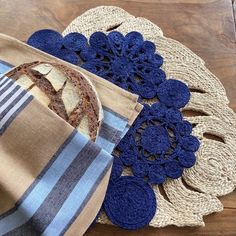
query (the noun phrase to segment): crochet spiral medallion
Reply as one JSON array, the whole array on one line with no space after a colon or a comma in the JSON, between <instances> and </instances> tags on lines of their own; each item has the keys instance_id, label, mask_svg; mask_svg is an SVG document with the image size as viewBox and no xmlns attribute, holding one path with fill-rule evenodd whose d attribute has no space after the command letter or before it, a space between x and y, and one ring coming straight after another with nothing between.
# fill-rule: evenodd
<instances>
[{"instance_id":1,"label":"crochet spiral medallion","mask_svg":"<svg viewBox=\"0 0 236 236\"><path fill-rule=\"evenodd\" d=\"M79 33L70 33L63 38L59 33L51 30L41 30L34 33L28 40L28 44L66 61L82 67L87 70L112 82L120 87L138 95L144 106L143 110L127 133L118 145L114 153L115 157L110 182L104 204L104 209L110 220L121 227L128 229L137 229L149 223L154 215L157 207L155 195L152 189L152 185L164 183L167 178L177 179L182 176L184 169L192 167L196 161L195 153L200 145L199 140L192 134L192 125L184 119L180 110L187 104L190 98L189 88L182 82L172 78L166 79L166 73L160 68L164 62L162 56L157 53L154 43L144 40L142 35L138 32L131 32L123 36L120 32L112 31L107 35L101 32L92 33L88 41L85 36ZM124 168L130 168L133 176L122 176Z\"/></svg>"},{"instance_id":2,"label":"crochet spiral medallion","mask_svg":"<svg viewBox=\"0 0 236 236\"><path fill-rule=\"evenodd\" d=\"M173 108L168 108L164 105L160 103L154 103L151 107L146 104L141 113L125 136L118 145L117 148L120 152L120 158L125 166L130 166L134 175L141 178L145 178L150 184L160 184L164 182L167 177L175 179L181 177L184 168L192 167L195 163L196 159L194 154L198 149L200 144L197 138L191 135L192 127L188 121L183 120L181 113Z\"/></svg>"},{"instance_id":3,"label":"crochet spiral medallion","mask_svg":"<svg viewBox=\"0 0 236 236\"><path fill-rule=\"evenodd\" d=\"M134 229L142 227L148 224L151 220L155 214L156 210L156 202L155 195L152 189L149 185L138 178L130 176L122 176L116 180L115 184L110 184L106 196L104 203L104 208L108 216L112 221L115 224L127 229Z\"/></svg>"}]
</instances>

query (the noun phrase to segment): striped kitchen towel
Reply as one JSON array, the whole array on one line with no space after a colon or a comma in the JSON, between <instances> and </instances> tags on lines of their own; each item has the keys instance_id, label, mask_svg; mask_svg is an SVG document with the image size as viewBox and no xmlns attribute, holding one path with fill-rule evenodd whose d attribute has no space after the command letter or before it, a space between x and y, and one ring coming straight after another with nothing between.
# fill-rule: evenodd
<instances>
[{"instance_id":1,"label":"striped kitchen towel","mask_svg":"<svg viewBox=\"0 0 236 236\"><path fill-rule=\"evenodd\" d=\"M97 91L104 110L104 124L97 140L97 144L110 153L111 153L115 146L125 134L136 118L142 109L142 105L137 102L138 96L122 89L106 80L103 79L83 69L54 57L39 50L31 47L14 38L0 33L0 74L4 73L12 67L25 63L35 61L45 61L61 63L74 69L92 81Z\"/></svg>"},{"instance_id":2,"label":"striped kitchen towel","mask_svg":"<svg viewBox=\"0 0 236 236\"><path fill-rule=\"evenodd\" d=\"M96 143L91 142L53 112L39 103L35 98L6 76L0 76L0 189L0 235L48 235L83 235L96 216L103 202L111 171L112 159L111 153L114 147L126 132L143 107L137 101L137 96L123 90L103 79L81 69L81 72L92 80L98 93L104 109L104 120ZM32 48L12 38L0 34L0 74L5 72L13 65L17 65L35 60L54 61L71 66L55 58ZM80 69L70 66L74 69Z\"/></svg>"},{"instance_id":3,"label":"striped kitchen towel","mask_svg":"<svg viewBox=\"0 0 236 236\"><path fill-rule=\"evenodd\" d=\"M82 235L93 220L101 206L102 201L104 197L109 178L112 161L112 156L107 152L81 134L50 110L43 106L27 92L19 86L12 80L4 76L0 80L0 188L1 201L0 208L2 213L0 216L0 235Z\"/></svg>"}]
</instances>

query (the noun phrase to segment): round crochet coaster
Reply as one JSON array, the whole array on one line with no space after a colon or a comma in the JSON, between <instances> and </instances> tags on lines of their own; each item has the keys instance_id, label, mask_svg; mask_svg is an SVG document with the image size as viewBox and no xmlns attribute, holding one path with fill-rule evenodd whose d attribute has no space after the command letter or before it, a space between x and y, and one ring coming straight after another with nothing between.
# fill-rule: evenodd
<instances>
[{"instance_id":1,"label":"round crochet coaster","mask_svg":"<svg viewBox=\"0 0 236 236\"><path fill-rule=\"evenodd\" d=\"M104 203L104 209L110 220L115 224L123 228L128 229L137 229L142 227L148 224L151 220L155 214L156 208L156 202L155 195L151 187L140 179L135 177L127 176L123 176L114 181L108 189Z\"/></svg>"},{"instance_id":2,"label":"round crochet coaster","mask_svg":"<svg viewBox=\"0 0 236 236\"><path fill-rule=\"evenodd\" d=\"M179 134L184 136L191 133L200 140L201 144L196 156L192 153L198 145L191 136L182 140L182 147L189 149L179 155L176 163L165 166L152 165L148 173L149 181L162 182L166 179L167 171L173 177L178 176L180 171L176 166L190 167L195 163L193 167L184 170L182 177L175 179L168 178L162 185L167 198L163 196L160 190L161 185L155 185L153 187L158 205L158 209L149 225L156 227L163 227L168 225L187 226L204 226L203 216L215 212L223 210L223 206L217 197L233 192L236 185L236 117L234 113L228 106L228 101L224 88L220 82L205 66L203 60L177 41L164 37L160 28L146 19L140 17L136 17L117 7L103 6L89 10L74 20L63 32L63 36L76 32L85 35L88 39L94 32L101 31L117 42L117 56L119 52L119 42L122 37L117 33L111 33L110 29L114 28L124 36L133 31L140 32L144 39L154 43L156 49L150 44L144 47L158 55L157 60L153 60L156 68L155 73L165 71L166 77L159 75L163 80L172 77L187 84L191 94L190 100L183 110L184 119L176 127ZM140 143L140 147L144 147L150 152L159 152L154 146L147 147L148 140L153 133L162 136L160 143L165 150L171 144L166 138L165 132L160 127L152 131L148 130L142 133L143 139ZM129 167L124 168L122 175L132 175L131 166L138 162L135 150L129 150L120 156L122 163ZM147 82L144 93L138 84L135 89L140 96L141 100L152 104L156 102L157 96L152 93L151 87ZM112 60L115 70L119 69L123 76L132 72L136 73L140 68L134 68L134 62L128 64L124 67L125 60ZM91 58L96 55L90 48L88 53L79 49L82 60L86 60L91 64ZM171 111L167 114L160 108L160 115L165 113L169 120L177 120L181 117ZM97 221L103 223L111 223L103 211ZM142 175L146 172L145 168L141 169L137 165L134 172ZM95 38L96 44L107 49L105 44ZM110 74L110 80L115 79L118 84L120 78ZM185 103L185 96L180 103L174 103L178 107ZM109 60L109 57L102 60L100 67L104 68L104 60ZM179 90L188 96L185 92L185 88L181 86ZM178 98L178 96L173 99L168 99L168 104ZM209 134L219 137L216 141ZM161 97L170 94L166 90ZM144 71L139 78L149 72ZM159 109L157 104L151 109ZM131 79L124 76L126 82ZM136 43L140 41L136 33L137 38ZM104 38L101 33L99 37ZM163 65L161 58L164 58ZM130 85L129 90L133 89Z\"/></svg>"}]
</instances>

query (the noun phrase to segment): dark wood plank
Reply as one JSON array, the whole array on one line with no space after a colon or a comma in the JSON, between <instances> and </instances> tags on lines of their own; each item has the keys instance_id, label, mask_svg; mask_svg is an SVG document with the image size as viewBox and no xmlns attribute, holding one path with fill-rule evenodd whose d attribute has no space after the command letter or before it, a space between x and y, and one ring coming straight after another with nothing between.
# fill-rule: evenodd
<instances>
[{"instance_id":1,"label":"dark wood plank","mask_svg":"<svg viewBox=\"0 0 236 236\"><path fill-rule=\"evenodd\" d=\"M45 0L36 1L28 0L0 0L0 32L13 36L23 41L27 39L32 32L42 28L51 28L61 31L77 16L89 9L101 5L115 5L123 8L135 16L142 16L150 20L162 28L166 36L176 39L188 47L205 60L207 66L221 81L225 87L230 100L230 106L236 110L236 51L235 22L233 14L235 7L235 0L132 0L127 1L117 0L55 0L57 1ZM191 234L196 235L236 235L236 192L220 198L226 209L222 212L205 217L206 227L202 228L193 228L187 227L183 228L169 227L162 229L147 228L137 231L126 231L113 226L101 225L96 225L91 228L86 235L90 236L107 235L105 236L128 235L141 235L149 236L154 235L167 236L171 235L182 236Z\"/></svg>"},{"instance_id":2,"label":"dark wood plank","mask_svg":"<svg viewBox=\"0 0 236 236\"><path fill-rule=\"evenodd\" d=\"M221 202L223 203L224 207L229 209L233 208L236 209L236 191L233 192L225 196L221 197L220 198Z\"/></svg>"},{"instance_id":3,"label":"dark wood plank","mask_svg":"<svg viewBox=\"0 0 236 236\"><path fill-rule=\"evenodd\" d=\"M16 1L18 0L1 0L0 15L1 16L0 27L1 32L14 36L24 41L32 32L41 28L53 28L57 30L62 31L74 18L90 8L101 5L114 5L122 7L134 15L146 17L161 27L166 35L178 40L191 49L205 60L208 68L220 78L226 89L232 106L235 110L236 98L236 84L233 79L236 77L236 53L235 46L236 40L232 4L231 0L134 0L130 1L112 0L79 0L59 0L55 1L45 0L38 1L26 0ZM12 8L17 13L16 17L12 17Z\"/></svg>"},{"instance_id":4,"label":"dark wood plank","mask_svg":"<svg viewBox=\"0 0 236 236\"><path fill-rule=\"evenodd\" d=\"M135 231L131 231L123 230L115 226L96 224L89 229L85 235L88 236L119 236L117 235L128 236L169 236L171 235L176 236L183 236L187 235L202 236L215 236L219 235L226 236L236 236L236 209L225 209L223 212L207 216L205 219L206 227L186 227L182 228L173 226L171 226L159 229L149 227Z\"/></svg>"}]
</instances>

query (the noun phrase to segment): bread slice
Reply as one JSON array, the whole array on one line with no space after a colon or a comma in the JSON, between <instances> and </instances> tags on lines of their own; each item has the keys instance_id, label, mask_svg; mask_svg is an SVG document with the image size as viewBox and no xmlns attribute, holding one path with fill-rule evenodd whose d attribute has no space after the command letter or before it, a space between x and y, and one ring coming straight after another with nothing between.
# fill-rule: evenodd
<instances>
[{"instance_id":1,"label":"bread slice","mask_svg":"<svg viewBox=\"0 0 236 236\"><path fill-rule=\"evenodd\" d=\"M95 141L96 137L98 134L103 117L102 107L95 89L91 82L78 72L66 66L57 63L45 62L36 62L23 64L15 68L7 73L6 76L15 80L20 85L29 92L45 106L49 108L79 131L92 140Z\"/></svg>"}]
</instances>

